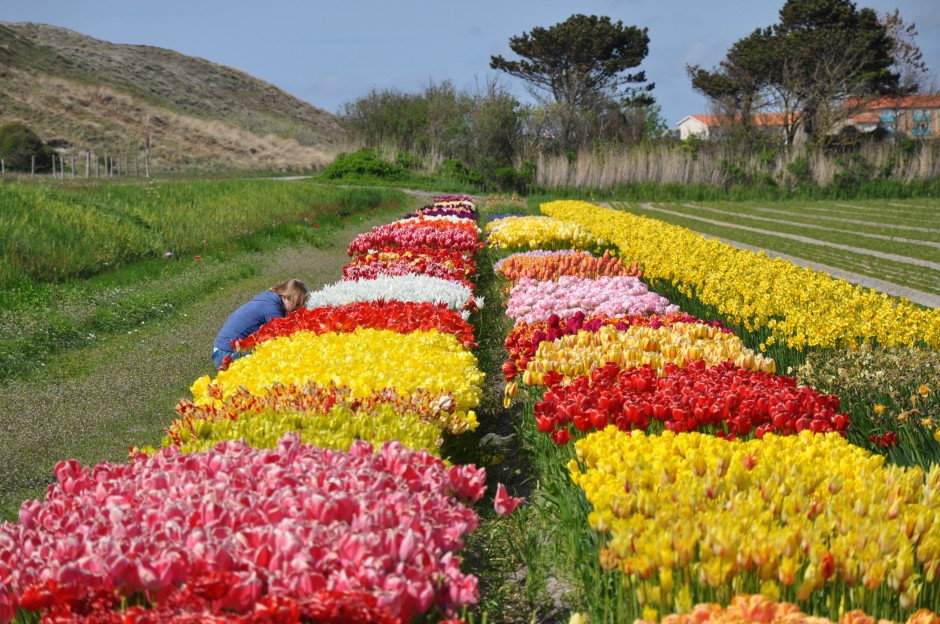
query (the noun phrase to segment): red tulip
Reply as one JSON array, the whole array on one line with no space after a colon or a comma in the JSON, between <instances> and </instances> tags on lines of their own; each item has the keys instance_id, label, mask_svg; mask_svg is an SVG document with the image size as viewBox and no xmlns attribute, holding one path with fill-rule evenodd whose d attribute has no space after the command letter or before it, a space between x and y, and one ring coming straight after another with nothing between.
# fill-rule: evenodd
<instances>
[{"instance_id":1,"label":"red tulip","mask_svg":"<svg viewBox=\"0 0 940 624\"><path fill-rule=\"evenodd\" d=\"M551 436L554 443L561 445L565 445L570 441L571 437L569 433L566 429L560 429L552 432Z\"/></svg>"}]
</instances>

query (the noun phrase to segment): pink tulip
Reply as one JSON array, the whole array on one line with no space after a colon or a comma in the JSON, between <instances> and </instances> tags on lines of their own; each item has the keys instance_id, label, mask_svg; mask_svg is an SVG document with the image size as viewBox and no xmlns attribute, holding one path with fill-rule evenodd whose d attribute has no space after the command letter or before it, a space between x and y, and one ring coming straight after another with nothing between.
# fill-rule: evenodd
<instances>
[{"instance_id":1,"label":"pink tulip","mask_svg":"<svg viewBox=\"0 0 940 624\"><path fill-rule=\"evenodd\" d=\"M497 487L497 491L494 500L494 508L497 514L504 516L511 514L525 498L520 498L510 497L505 486L500 482Z\"/></svg>"},{"instance_id":2,"label":"pink tulip","mask_svg":"<svg viewBox=\"0 0 940 624\"><path fill-rule=\"evenodd\" d=\"M43 582L58 583L50 608L71 609L71 600L83 601L103 594L115 600L145 594L159 603L196 613L213 605L242 614L251 612L270 595L298 601L319 591L363 595L402 610L391 614L417 616L433 608L462 607L475 601L476 579L461 572L454 553L463 547L463 538L478 525L478 516L455 499L480 500L485 490L485 472L472 466L448 466L427 452L408 450L398 443L387 443L375 454L371 445L358 441L346 452L306 446L293 434L284 437L276 449L259 451L239 442L220 443L210 452L185 455L172 446L150 457L137 456L127 465L102 464L84 469L76 462L63 462L56 468L59 483L50 488L45 501L23 503L20 523L0 525L0 585L10 589L0 607L0 622L8 622L24 591L43 591Z\"/></svg>"}]
</instances>

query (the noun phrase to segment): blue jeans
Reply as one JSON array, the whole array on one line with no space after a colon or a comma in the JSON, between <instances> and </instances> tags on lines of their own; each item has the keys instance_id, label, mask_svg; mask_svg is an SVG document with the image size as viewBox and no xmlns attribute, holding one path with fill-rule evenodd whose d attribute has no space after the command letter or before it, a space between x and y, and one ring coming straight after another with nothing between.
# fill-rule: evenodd
<instances>
[{"instance_id":1,"label":"blue jeans","mask_svg":"<svg viewBox=\"0 0 940 624\"><path fill-rule=\"evenodd\" d=\"M226 356L230 356L232 361L250 354L250 351L240 352L236 352L220 349L216 347L213 347L212 358L217 370L221 365L223 360Z\"/></svg>"}]
</instances>

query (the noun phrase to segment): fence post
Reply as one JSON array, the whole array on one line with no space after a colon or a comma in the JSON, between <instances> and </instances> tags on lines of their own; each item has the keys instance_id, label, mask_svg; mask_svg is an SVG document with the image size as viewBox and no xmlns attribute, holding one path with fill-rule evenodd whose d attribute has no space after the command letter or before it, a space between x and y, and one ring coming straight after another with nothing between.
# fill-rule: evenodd
<instances>
[{"instance_id":1,"label":"fence post","mask_svg":"<svg viewBox=\"0 0 940 624\"><path fill-rule=\"evenodd\" d=\"M35 173L35 156L31 156L31 177L33 177Z\"/></svg>"},{"instance_id":2,"label":"fence post","mask_svg":"<svg viewBox=\"0 0 940 624\"><path fill-rule=\"evenodd\" d=\"M85 179L89 178L90 172L90 152L86 152L85 174Z\"/></svg>"},{"instance_id":3,"label":"fence post","mask_svg":"<svg viewBox=\"0 0 940 624\"><path fill-rule=\"evenodd\" d=\"M0 175L5 175L5 161L4 159L0 159Z\"/></svg>"},{"instance_id":4,"label":"fence post","mask_svg":"<svg viewBox=\"0 0 940 624\"><path fill-rule=\"evenodd\" d=\"M150 150L151 144L150 129L148 128L145 134L145 174L147 178L150 178Z\"/></svg>"},{"instance_id":5,"label":"fence post","mask_svg":"<svg viewBox=\"0 0 940 624\"><path fill-rule=\"evenodd\" d=\"M95 166L96 178L100 178L100 159L96 154L96 168Z\"/></svg>"},{"instance_id":6,"label":"fence post","mask_svg":"<svg viewBox=\"0 0 940 624\"><path fill-rule=\"evenodd\" d=\"M56 158L55 154L54 153L51 157L52 161L52 171L53 179L57 179Z\"/></svg>"},{"instance_id":7,"label":"fence post","mask_svg":"<svg viewBox=\"0 0 940 624\"><path fill-rule=\"evenodd\" d=\"M66 180L65 179L64 158L61 155L59 158L61 177L62 180Z\"/></svg>"},{"instance_id":8,"label":"fence post","mask_svg":"<svg viewBox=\"0 0 940 624\"><path fill-rule=\"evenodd\" d=\"M71 155L70 160L71 174L71 178L74 179L75 177L75 157Z\"/></svg>"},{"instance_id":9,"label":"fence post","mask_svg":"<svg viewBox=\"0 0 940 624\"><path fill-rule=\"evenodd\" d=\"M124 162L124 173L125 177L128 177L129 171L129 157L125 155Z\"/></svg>"}]
</instances>

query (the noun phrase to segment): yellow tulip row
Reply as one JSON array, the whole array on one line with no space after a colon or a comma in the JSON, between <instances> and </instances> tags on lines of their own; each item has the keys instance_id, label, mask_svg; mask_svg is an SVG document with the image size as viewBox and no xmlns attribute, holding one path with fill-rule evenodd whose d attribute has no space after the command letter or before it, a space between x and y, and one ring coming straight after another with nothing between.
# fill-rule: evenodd
<instances>
[{"instance_id":1,"label":"yellow tulip row","mask_svg":"<svg viewBox=\"0 0 940 624\"><path fill-rule=\"evenodd\" d=\"M220 405L242 387L254 396L264 396L274 384L304 384L310 382L323 385L347 386L354 397L363 398L376 391L393 387L402 397L420 391L436 395L446 395L452 402L454 418L465 421L467 430L477 426L474 409L480 402L484 374L479 369L476 357L452 335L434 330L403 334L388 330L357 328L354 332L316 334L312 332L303 332L261 343L251 356L235 360L227 370L219 372L214 381L205 376L196 381L192 388L195 405Z\"/></svg>"},{"instance_id":2,"label":"yellow tulip row","mask_svg":"<svg viewBox=\"0 0 940 624\"><path fill-rule=\"evenodd\" d=\"M778 602L760 594L735 596L727 608L715 603L697 604L689 613L668 615L661 620L661 624L742 624L746 623L765 624L834 624L832 620L803 613L798 606L787 602ZM860 610L853 610L845 613L836 621L840 624L895 624L887 620L878 620ZM920 609L908 618L904 624L940 624L940 616L926 609ZM650 613L651 617L639 620L634 624L655 624L656 614Z\"/></svg>"},{"instance_id":3,"label":"yellow tulip row","mask_svg":"<svg viewBox=\"0 0 940 624\"><path fill-rule=\"evenodd\" d=\"M632 326L625 330L618 330L614 325L605 325L595 332L583 331L551 341L541 341L533 359L526 364L522 381L527 385L544 385L545 372L556 371L568 379L589 374L593 369L613 361L623 369L649 365L661 373L666 363L672 363L681 368L691 361L704 360L709 367L730 360L742 368L773 373L775 368L774 360L755 353L743 345L740 339L732 333L724 333L718 328L702 324L676 323L671 325L654 328L646 326Z\"/></svg>"},{"instance_id":4,"label":"yellow tulip row","mask_svg":"<svg viewBox=\"0 0 940 624\"><path fill-rule=\"evenodd\" d=\"M875 341L883 345L915 345L923 343L932 348L940 347L940 310L921 308L903 299L888 296L779 259L772 259L763 254L738 249L716 240L708 239L685 228L580 201L555 201L541 205L542 212L549 216L584 228L593 235L607 240L618 246L623 256L640 261L645 276L650 279L669 281L684 294L714 307L731 320L752 329L765 327L772 334L767 343L780 342L797 349L816 346L829 347Z\"/></svg>"},{"instance_id":5,"label":"yellow tulip row","mask_svg":"<svg viewBox=\"0 0 940 624\"><path fill-rule=\"evenodd\" d=\"M191 428L179 427L180 448L184 453L207 451L221 441L244 439L248 445L257 448L275 448L282 437L289 432L296 432L304 443L326 448L348 450L355 440L364 440L378 447L382 442L397 439L408 448L426 450L435 455L439 454L442 432L440 424L436 422L425 422L421 415L413 413L400 413L391 403L377 405L373 410L353 410L346 406L335 406L324 413L311 412L284 412L272 410L261 412L242 412L237 419L199 420ZM165 447L174 441L168 437L162 442Z\"/></svg>"},{"instance_id":6,"label":"yellow tulip row","mask_svg":"<svg viewBox=\"0 0 940 624\"><path fill-rule=\"evenodd\" d=\"M486 227L488 246L496 246L509 249L537 249L566 248L586 250L602 245L604 241L593 235L585 228L577 224L543 216L510 216L489 222Z\"/></svg>"},{"instance_id":7,"label":"yellow tulip row","mask_svg":"<svg viewBox=\"0 0 940 624\"><path fill-rule=\"evenodd\" d=\"M838 584L840 589L894 596L905 610L940 596L940 465L925 474L921 469L884 465L884 458L852 445L837 434L765 435L762 440L730 441L698 433L647 435L637 430L627 434L612 426L576 442L577 459L568 464L571 479L583 490L593 509L588 518L591 528L609 536L600 556L602 566L619 569L635 587L639 601L669 609L679 604L687 608L709 588L759 586L762 594L779 595L780 587L791 588L797 600L806 601L817 591Z\"/></svg>"}]
</instances>

